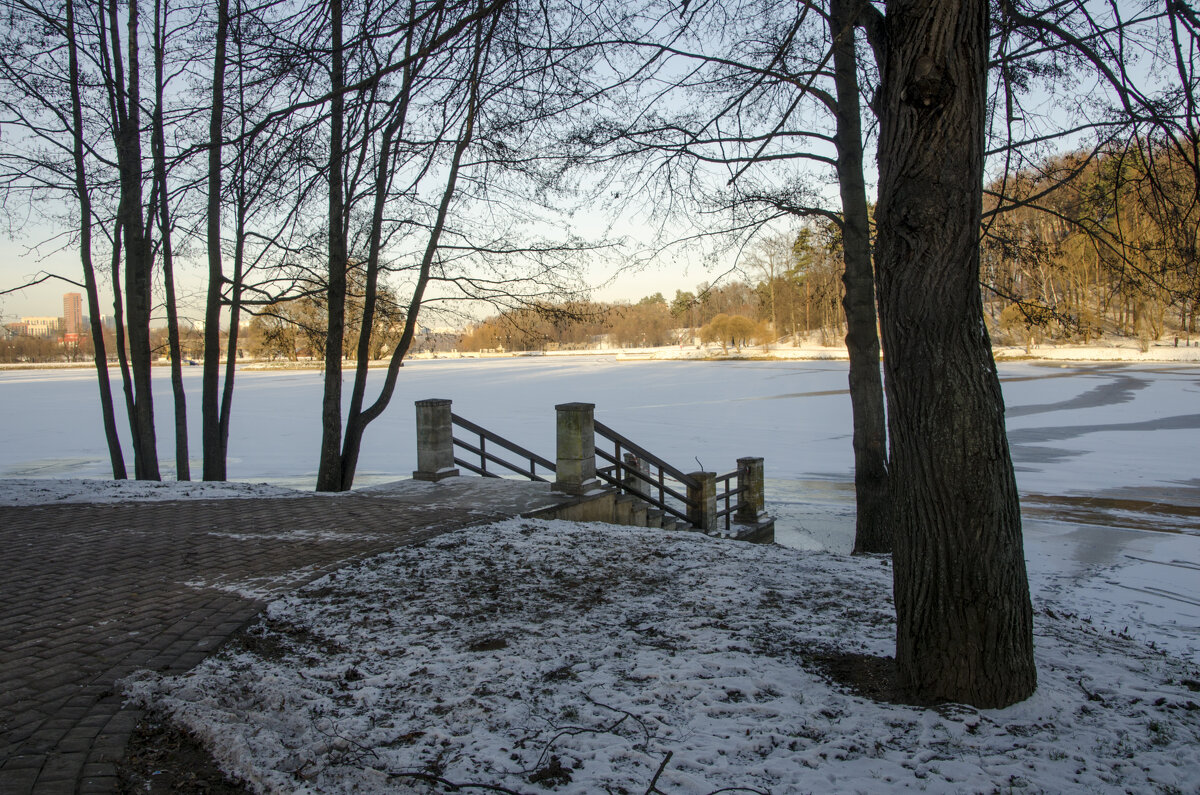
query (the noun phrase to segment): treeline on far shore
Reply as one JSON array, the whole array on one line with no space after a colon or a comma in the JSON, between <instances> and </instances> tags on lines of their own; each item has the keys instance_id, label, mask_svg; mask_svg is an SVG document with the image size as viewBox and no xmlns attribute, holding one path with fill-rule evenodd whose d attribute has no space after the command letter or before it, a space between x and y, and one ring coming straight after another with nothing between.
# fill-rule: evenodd
<instances>
[{"instance_id":1,"label":"treeline on far shore","mask_svg":"<svg viewBox=\"0 0 1200 795\"><path fill-rule=\"evenodd\" d=\"M1159 339L1194 340L1200 301L1200 192L1193 169L1172 148L1136 147L1128 143L1105 150L1054 155L986 186L980 281L985 316L994 343L1004 345L1087 342L1103 337L1134 339L1144 348ZM602 343L630 348L669 345L695 335L707 342L757 342L817 334L825 345L844 337L841 237L835 224L810 221L796 231L763 239L742 264L743 280L676 292L671 300L658 293L634 303L581 303L532 306L502 312L466 330L459 345L462 350L582 348Z\"/></svg>"}]
</instances>

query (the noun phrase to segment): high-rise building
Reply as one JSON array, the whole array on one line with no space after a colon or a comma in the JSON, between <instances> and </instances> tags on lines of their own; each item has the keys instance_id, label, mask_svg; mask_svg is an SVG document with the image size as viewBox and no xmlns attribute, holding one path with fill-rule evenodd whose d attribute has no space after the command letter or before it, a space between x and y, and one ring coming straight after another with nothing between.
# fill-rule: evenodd
<instances>
[{"instance_id":1,"label":"high-rise building","mask_svg":"<svg viewBox=\"0 0 1200 795\"><path fill-rule=\"evenodd\" d=\"M72 292L63 294L63 329L66 341L75 342L83 332L82 311L82 299L81 294Z\"/></svg>"}]
</instances>

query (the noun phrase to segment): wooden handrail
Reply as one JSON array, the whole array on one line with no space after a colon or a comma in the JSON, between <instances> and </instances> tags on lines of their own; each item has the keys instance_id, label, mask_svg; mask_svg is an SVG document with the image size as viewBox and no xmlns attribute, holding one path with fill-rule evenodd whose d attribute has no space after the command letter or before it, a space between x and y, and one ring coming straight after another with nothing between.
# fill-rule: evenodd
<instances>
[{"instance_id":1,"label":"wooden handrail","mask_svg":"<svg viewBox=\"0 0 1200 795\"><path fill-rule=\"evenodd\" d=\"M453 438L453 444L479 457L479 466L455 457L455 463L477 474L487 477L499 477L499 475L487 471L486 462L490 461L534 481L548 482L536 473L536 467L540 466L552 473L557 472L555 463L523 447L456 414L451 413L452 424L478 436L480 440L478 446L457 438ZM485 441L490 442L524 459L528 464L527 470L487 451Z\"/></svg>"},{"instance_id":2,"label":"wooden handrail","mask_svg":"<svg viewBox=\"0 0 1200 795\"><path fill-rule=\"evenodd\" d=\"M610 453L598 449L596 452L598 456L611 463L618 472L622 471L638 479L686 504L691 503L687 495L676 491L662 482L637 470L626 466Z\"/></svg>"},{"instance_id":3,"label":"wooden handrail","mask_svg":"<svg viewBox=\"0 0 1200 795\"><path fill-rule=\"evenodd\" d=\"M733 501L736 496L748 491L746 484L740 482L740 471L736 470L729 473L718 476L715 480L719 486L714 499L718 504L724 501L725 505L724 510L718 510L716 514L717 520L724 519L725 529L728 533L731 526L732 516L737 510L738 506ZM733 487L732 483L735 479L739 481L738 487ZM723 482L724 490L719 488Z\"/></svg>"},{"instance_id":4,"label":"wooden handrail","mask_svg":"<svg viewBox=\"0 0 1200 795\"><path fill-rule=\"evenodd\" d=\"M620 445L640 458L653 464L686 486L696 488L700 486L696 480L685 473L669 464L599 421L595 421L594 426L597 434Z\"/></svg>"}]
</instances>

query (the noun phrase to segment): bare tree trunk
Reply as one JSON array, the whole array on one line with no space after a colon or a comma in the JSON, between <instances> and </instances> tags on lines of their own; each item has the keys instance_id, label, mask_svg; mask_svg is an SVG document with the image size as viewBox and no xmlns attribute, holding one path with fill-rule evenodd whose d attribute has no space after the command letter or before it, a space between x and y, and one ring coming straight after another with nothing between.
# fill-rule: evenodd
<instances>
[{"instance_id":1,"label":"bare tree trunk","mask_svg":"<svg viewBox=\"0 0 1200 795\"><path fill-rule=\"evenodd\" d=\"M127 474L120 441L117 431L98 292L92 255L92 213L90 193L87 183L84 156L83 128L78 59L78 45L74 20L74 0L68 0L66 6L67 33L72 109L72 139L76 189L80 215L80 252L86 293L88 301L94 357L101 403L103 423L114 479L127 479Z\"/></svg>"},{"instance_id":2,"label":"bare tree trunk","mask_svg":"<svg viewBox=\"0 0 1200 795\"><path fill-rule=\"evenodd\" d=\"M140 96L138 22L138 5L136 0L129 0L127 24L128 83L124 86L115 0L109 7L114 69L113 87L116 95L115 139L121 192L119 219L124 237L125 267L125 290L129 355L133 381L135 472L137 479L159 480L153 409L150 337L152 256L141 213L142 163L140 133Z\"/></svg>"},{"instance_id":3,"label":"bare tree trunk","mask_svg":"<svg viewBox=\"0 0 1200 795\"><path fill-rule=\"evenodd\" d=\"M189 448L187 426L186 395L183 382L171 238L171 219L168 195L163 111L164 101L164 65L166 41L166 8L163 0L156 0L154 48L155 66L155 103L153 115L153 147L155 178L158 184L160 231L162 250L164 283L168 329L168 340L173 394L176 462L176 480L190 481Z\"/></svg>"},{"instance_id":4,"label":"bare tree trunk","mask_svg":"<svg viewBox=\"0 0 1200 795\"><path fill-rule=\"evenodd\" d=\"M138 439L137 422L137 414L134 408L134 390L128 355L128 348L125 330L124 306L121 289L121 249L122 243L121 224L118 220L114 225L113 246L110 265L110 271L112 275L114 302L114 333L119 369L121 376L127 416L130 425L131 435L134 440ZM135 442L135 478L137 451Z\"/></svg>"},{"instance_id":5,"label":"bare tree trunk","mask_svg":"<svg viewBox=\"0 0 1200 795\"><path fill-rule=\"evenodd\" d=\"M380 395L372 405L360 414L349 417L347 423L345 448L342 465L343 479L341 489L346 490L351 488L361 448L362 437L367 425L381 414L391 400L402 361L410 347L415 334L417 321L425 290L428 286L432 264L439 244L449 205L454 193L462 157L471 139L473 119L468 121L467 129L457 147L439 209L439 213L428 242L406 316L405 328L391 358Z\"/></svg>"},{"instance_id":6,"label":"bare tree trunk","mask_svg":"<svg viewBox=\"0 0 1200 795\"><path fill-rule=\"evenodd\" d=\"M222 443L219 401L221 296L224 285L221 248L220 212L221 202L222 133L229 1L219 0L212 84L212 105L209 129L207 220L208 284L205 317L202 404L203 479L207 481L222 481L226 479L226 450Z\"/></svg>"},{"instance_id":7,"label":"bare tree trunk","mask_svg":"<svg viewBox=\"0 0 1200 795\"><path fill-rule=\"evenodd\" d=\"M344 84L344 58L342 36L342 0L330 0L332 35L331 119L329 173L327 325L322 413L322 441L316 488L320 491L343 491L341 446L342 434L341 399L342 359L345 327L346 272L348 260L344 212L343 157L343 133L345 102L342 91Z\"/></svg>"},{"instance_id":8,"label":"bare tree trunk","mask_svg":"<svg viewBox=\"0 0 1200 795\"><path fill-rule=\"evenodd\" d=\"M240 314L242 295L244 251L244 223L239 221L235 247L234 272L231 288L230 326L227 342L226 365L222 391L219 428L222 459L223 466L227 459L230 419L235 380L239 335Z\"/></svg>"},{"instance_id":9,"label":"bare tree trunk","mask_svg":"<svg viewBox=\"0 0 1200 795\"><path fill-rule=\"evenodd\" d=\"M230 292L230 325L227 345L226 364L220 411L220 442L223 462L227 461L231 409L235 381L243 288L248 200L246 189L246 128L244 89L241 73L239 71L239 105L242 128L237 153L237 198L234 237L234 270ZM242 13L239 4L238 13Z\"/></svg>"},{"instance_id":10,"label":"bare tree trunk","mask_svg":"<svg viewBox=\"0 0 1200 795\"><path fill-rule=\"evenodd\" d=\"M405 318L405 328L392 354L382 388L374 403L359 414L356 405L347 420L345 442L342 453L340 489L351 489L360 453L363 435L367 426L385 410L394 391L400 366L411 345L416 331L418 318L451 203L455 194L462 161L474 138L476 117L479 107L479 81L485 41L490 43L491 31L485 38L481 32L476 35L474 60L470 80L467 114L456 144L435 221L431 229ZM382 178L387 172L386 161L378 178ZM369 333L369 327L364 320L364 333ZM375 208L380 219L381 205Z\"/></svg>"},{"instance_id":11,"label":"bare tree trunk","mask_svg":"<svg viewBox=\"0 0 1200 795\"><path fill-rule=\"evenodd\" d=\"M961 701L979 707L1001 707L1027 698L1036 687L1030 602L1022 544L1020 507L1005 430L1003 399L984 321L978 280L989 19L987 0L888 0L880 98L879 190L877 259L891 450L891 491L894 519L894 590L897 614L897 666L901 681L917 699Z\"/></svg>"},{"instance_id":12,"label":"bare tree trunk","mask_svg":"<svg viewBox=\"0 0 1200 795\"><path fill-rule=\"evenodd\" d=\"M864 176L855 33L858 4L855 0L830 0L830 24L835 69L838 173L843 212L842 228L845 293L843 299L847 330L846 340L849 359L849 385L853 418L853 445L855 462L856 518L854 553L884 553L892 550L888 494L888 469L883 388L880 370L880 347L877 332L874 275L870 242L869 215Z\"/></svg>"},{"instance_id":13,"label":"bare tree trunk","mask_svg":"<svg viewBox=\"0 0 1200 795\"><path fill-rule=\"evenodd\" d=\"M341 488L347 490L352 487L362 436L366 423L360 422L367 381L370 356L370 343L378 292L378 277L383 218L388 188L391 182L391 155L393 138L405 122L402 112L385 129L380 148L380 160L376 175L375 194L367 264L362 317L359 329L356 368L341 459ZM408 108L405 101L402 111ZM400 100L405 99L402 93Z\"/></svg>"}]
</instances>

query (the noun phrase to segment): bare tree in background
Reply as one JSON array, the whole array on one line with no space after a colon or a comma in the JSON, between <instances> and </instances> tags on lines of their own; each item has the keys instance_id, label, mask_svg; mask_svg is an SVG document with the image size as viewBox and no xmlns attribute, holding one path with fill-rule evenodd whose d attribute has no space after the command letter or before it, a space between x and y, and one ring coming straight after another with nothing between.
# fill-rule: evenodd
<instances>
[{"instance_id":1,"label":"bare tree in background","mask_svg":"<svg viewBox=\"0 0 1200 795\"><path fill-rule=\"evenodd\" d=\"M116 424L102 320L99 284L94 258L95 174L88 169L95 157L94 124L85 115L93 97L83 94L95 81L84 77L81 55L88 51L83 40L95 41L95 17L87 18L82 33L73 0L63 4L5 3L8 24L0 64L0 76L4 89L0 94L6 132L1 181L6 200L25 196L33 208L55 207L55 197L69 198L74 207L73 218L83 276L82 286L87 297L93 353L98 382L102 420L114 479L128 476ZM65 48L65 75L62 55Z\"/></svg>"},{"instance_id":2,"label":"bare tree in background","mask_svg":"<svg viewBox=\"0 0 1200 795\"><path fill-rule=\"evenodd\" d=\"M529 207L537 204L531 193L551 189L558 166L531 137L562 109L579 103L578 87L558 88L554 64L574 80L580 73L576 60L555 38L570 20L550 19L519 3L468 1L456 4L412 5L390 27L397 35L372 39L368 32L379 16L360 9L345 18L356 23L354 51L341 44L341 25L333 25L329 192L326 374L318 490L341 490L351 488L367 426L386 409L396 388L400 366L414 341L423 306L461 300L517 305L570 294L574 268L588 247L570 240L555 242L518 241L506 229L522 219L507 217L498 204L482 212L492 199L507 202L521 180L533 186L519 197ZM404 321L375 400L367 403L368 367L380 296L386 276L405 278ZM346 274L360 268L364 290L355 348L356 368L343 430L341 411L341 367L348 292ZM497 216L494 225L472 223L470 208L480 208L479 217ZM369 82L360 77L364 68L377 75L383 67L390 78Z\"/></svg>"},{"instance_id":3,"label":"bare tree in background","mask_svg":"<svg viewBox=\"0 0 1200 795\"><path fill-rule=\"evenodd\" d=\"M155 0L153 41L155 94L152 112L152 150L154 183L159 205L151 211L159 227L159 254L162 264L174 411L176 479L182 481L190 480L189 448L187 423L186 396L183 381L174 267L174 252L172 240L173 218L169 185L165 130L166 55L171 28L169 22L169 0Z\"/></svg>"},{"instance_id":4,"label":"bare tree in background","mask_svg":"<svg viewBox=\"0 0 1200 795\"><path fill-rule=\"evenodd\" d=\"M856 503L856 552L884 552L890 549L886 436L870 242L870 219L865 187L855 27L859 3L839 2L827 11L821 4L748 0L732 4L705 2L688 4L675 25L664 21L677 8L675 3L647 3L618 44L633 53L630 71L641 78L630 82L635 97L615 109L608 123L597 125L589 140L616 159L635 158L644 184L656 179L659 191L671 197L652 200L677 216L697 211L682 209L688 201L699 207L710 235L719 211L725 211L724 228L736 234L751 234L777 220L819 218L840 228L850 387L854 433ZM840 185L840 211L815 182L813 171L824 170ZM687 98L660 104L679 111L659 110L661 96L673 94Z\"/></svg>"}]
</instances>

